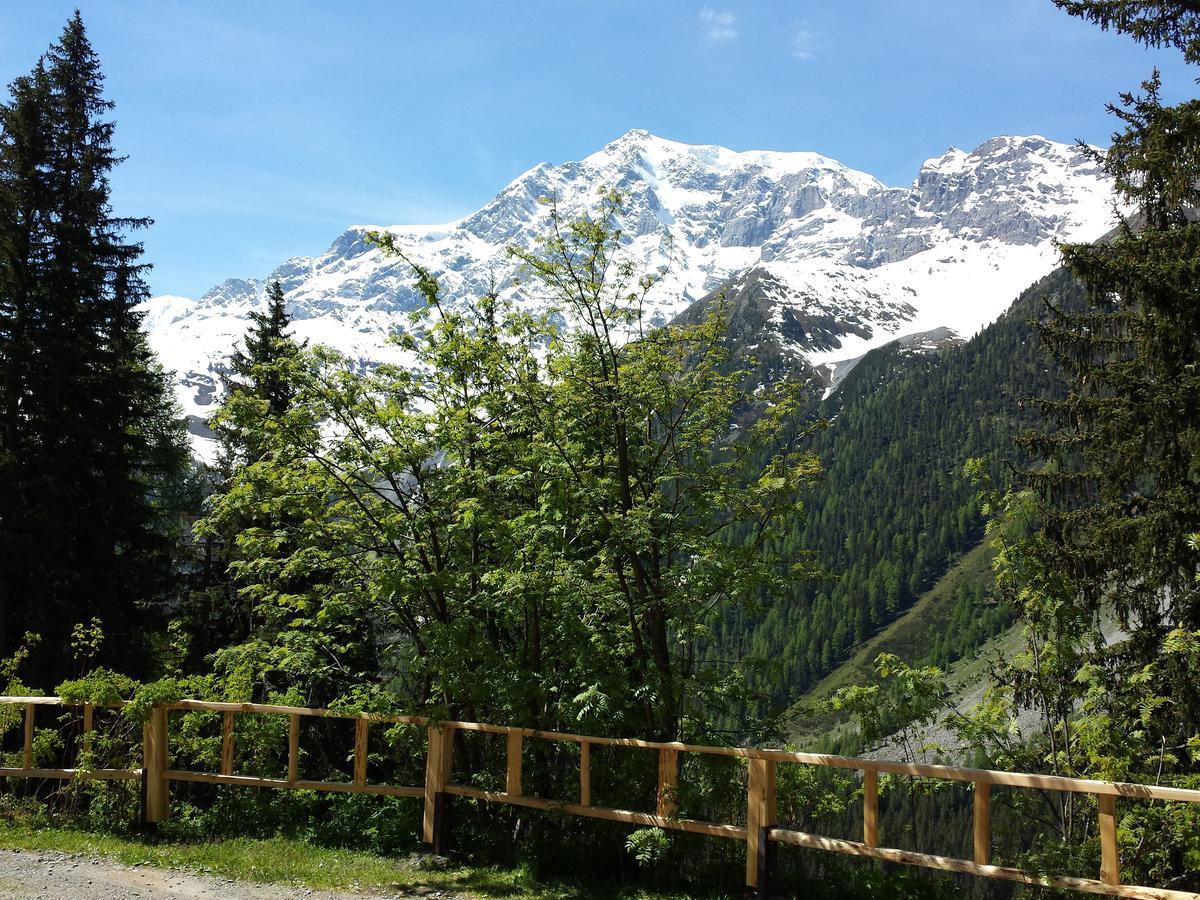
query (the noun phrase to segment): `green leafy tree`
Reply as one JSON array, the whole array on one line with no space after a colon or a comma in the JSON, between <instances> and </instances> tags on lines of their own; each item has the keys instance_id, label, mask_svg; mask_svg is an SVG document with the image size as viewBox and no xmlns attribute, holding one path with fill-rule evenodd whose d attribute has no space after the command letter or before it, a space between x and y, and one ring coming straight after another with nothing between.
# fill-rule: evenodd
<instances>
[{"instance_id":1,"label":"green leafy tree","mask_svg":"<svg viewBox=\"0 0 1200 900\"><path fill-rule=\"evenodd\" d=\"M702 322L647 329L642 300L656 281L653 275L640 275L621 253L621 231L614 225L620 197L609 193L595 216L564 223L552 205L549 231L534 250L512 249L532 281L549 289L570 320L582 326L557 338L561 352L550 357L544 395L529 404L543 436L549 437L559 476L577 492L572 504L577 523L590 537L598 566L588 575L609 587L610 616L628 622L633 681L641 687L641 727L649 733L673 737L703 729L711 708L688 707L693 698L714 701L722 683L696 659L700 642L708 638L714 612L727 604L742 605L760 593L769 595L815 570L805 553L788 566L773 543L804 518L799 496L819 472L815 458L801 446L808 430L798 424L803 386L782 381L756 400L742 370L727 356L725 309L719 303ZM734 437L730 432L741 408L755 411Z\"/></svg>"},{"instance_id":2,"label":"green leafy tree","mask_svg":"<svg viewBox=\"0 0 1200 900\"><path fill-rule=\"evenodd\" d=\"M873 750L884 744L895 744L909 762L929 763L928 753L942 750L938 746L919 741L921 730L931 725L948 712L947 698L949 691L942 671L936 667L913 667L893 654L883 653L874 660L874 667L877 678L876 683L841 688L821 705L829 710L852 714L857 721L861 739Z\"/></svg>"},{"instance_id":3,"label":"green leafy tree","mask_svg":"<svg viewBox=\"0 0 1200 900\"><path fill-rule=\"evenodd\" d=\"M547 238L533 251L517 250L530 282L555 298L555 308L542 317L522 314L496 295L449 305L431 273L414 266L426 304L400 341L413 363L363 373L321 348L294 360L295 401L266 438L269 450L236 474L205 527L216 528L254 508L265 513L262 525L240 532L235 567L264 624L250 642L223 655L224 665L255 670L273 685L296 684L307 696L346 696L371 683L386 690L379 702L439 709L450 715L681 737L700 733L739 677L702 666L696 652L720 603L752 601L759 591L806 573L769 550L779 526L802 514L799 496L818 470L811 455L779 437L800 429L781 427L796 410L786 387L771 395L749 398L728 369L720 315L699 324L650 330L642 320L640 300L653 284L621 259L615 197L606 197L595 218L563 223L552 210ZM735 409L749 402L759 409L755 424L733 429ZM579 326L555 328L549 314L560 311ZM734 525L749 525L748 539L729 540ZM298 590L293 579L301 574L312 579Z\"/></svg>"},{"instance_id":4,"label":"green leafy tree","mask_svg":"<svg viewBox=\"0 0 1200 900\"><path fill-rule=\"evenodd\" d=\"M147 345L137 307L148 295L139 256L142 248L127 237L150 220L115 217L109 204L109 173L117 162L99 65L77 13L32 73L13 82L10 102L0 107L0 417L0 617L0 653L11 651L23 630L39 631L45 638L28 663L32 678L48 684L70 671L69 634L75 621L102 618L110 638L102 652L107 662L139 670L147 657L138 644L157 607L176 587L175 552L187 452L182 423L170 398L169 384Z\"/></svg>"}]
</instances>

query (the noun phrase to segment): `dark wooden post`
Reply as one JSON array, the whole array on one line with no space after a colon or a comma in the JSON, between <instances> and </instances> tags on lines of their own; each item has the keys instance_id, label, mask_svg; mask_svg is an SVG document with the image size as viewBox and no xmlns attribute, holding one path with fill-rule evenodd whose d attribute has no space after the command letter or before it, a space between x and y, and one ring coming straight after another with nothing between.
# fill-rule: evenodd
<instances>
[{"instance_id":1,"label":"dark wooden post","mask_svg":"<svg viewBox=\"0 0 1200 900\"><path fill-rule=\"evenodd\" d=\"M769 897L771 876L773 872L775 855L773 843L769 838L770 829L776 824L777 809L776 798L776 763L772 760L750 758L747 800L747 824L746 882L747 892L758 897Z\"/></svg>"},{"instance_id":2,"label":"dark wooden post","mask_svg":"<svg viewBox=\"0 0 1200 900\"><path fill-rule=\"evenodd\" d=\"M442 725L435 725L428 728L428 745L424 800L423 841L431 846L435 854L443 856L448 848L448 808L449 796L445 790L451 772L453 748L453 728Z\"/></svg>"}]
</instances>

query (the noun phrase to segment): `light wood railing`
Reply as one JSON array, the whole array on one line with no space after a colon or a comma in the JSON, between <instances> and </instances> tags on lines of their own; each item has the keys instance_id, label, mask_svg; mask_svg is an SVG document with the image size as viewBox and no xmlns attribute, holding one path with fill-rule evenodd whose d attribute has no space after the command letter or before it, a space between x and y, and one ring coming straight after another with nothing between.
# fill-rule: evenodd
<instances>
[{"instance_id":1,"label":"light wood railing","mask_svg":"<svg viewBox=\"0 0 1200 900\"><path fill-rule=\"evenodd\" d=\"M152 824L169 818L169 782L195 782L233 786L375 794L419 798L424 801L423 840L440 852L446 845L446 807L452 796L745 841L747 888L767 895L776 846L791 845L953 872L1111 896L1165 900L1200 900L1200 893L1121 884L1118 854L1117 798L1200 803L1200 791L1172 787L856 758L770 749L708 746L583 735L472 722L436 721L422 717L346 713L332 710L264 704L186 700L154 708L144 730L141 769L33 768L35 719L38 708L52 706L82 709L81 745L87 747L92 730L92 706L66 703L55 697L0 697L0 704L25 706L21 768L0 768L0 777L59 779L143 779L143 818ZM991 863L990 802L993 785L1096 796L1101 857L1099 879L1035 873ZM973 859L968 860L879 846L879 773L972 784L974 790ZM815 766L860 771L863 778L863 840L855 841L831 838L780 827L777 820L776 776L778 764ZM746 759L747 783L745 826L678 817L676 798L682 753ZM653 813L593 805L591 787L591 751L593 747L639 748L658 752L657 797ZM423 785L386 785L367 782L368 737L372 725L400 723L424 727L428 736ZM300 720L307 717L350 720L355 722L352 780L346 783L300 779ZM242 715L287 716L288 720L287 778L273 778L235 774L234 717ZM525 739L573 743L579 745L578 803L531 796L524 789L522 765ZM168 715L180 711L209 711L223 714L219 773L171 769L168 741ZM455 733L482 733L506 736L505 791L492 791L451 783Z\"/></svg>"}]
</instances>

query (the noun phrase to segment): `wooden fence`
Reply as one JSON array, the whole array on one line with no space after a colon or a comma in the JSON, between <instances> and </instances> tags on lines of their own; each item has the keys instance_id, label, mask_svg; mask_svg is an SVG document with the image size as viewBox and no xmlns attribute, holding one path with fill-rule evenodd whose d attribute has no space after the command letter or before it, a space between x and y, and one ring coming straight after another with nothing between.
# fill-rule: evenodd
<instances>
[{"instance_id":1,"label":"wooden fence","mask_svg":"<svg viewBox=\"0 0 1200 900\"><path fill-rule=\"evenodd\" d=\"M143 767L136 769L33 768L35 720L38 707L71 707L56 697L0 697L0 705L24 706L23 766L0 769L0 777L55 779L142 779L144 820L151 823L165 821L169 814L169 784L173 781L279 789L347 792L410 797L424 800L423 840L439 851L445 847L447 798L454 796L743 841L746 846L745 885L760 895L767 895L774 851L778 845L793 845L940 870L1112 896L1164 900L1200 900L1200 893L1121 884L1117 837L1117 798L1198 803L1200 790L933 765L913 764L768 749L716 747L581 735L470 722L436 721L416 716L356 715L323 709L189 700L155 707L143 731ZM990 802L993 785L1090 795L1097 797L1101 860L1098 880L1036 873L991 864ZM878 781L880 773L967 783L974 785L973 860L879 847ZM858 770L863 778L863 840L843 840L777 827L776 774L779 764ZM676 792L682 754L745 758L748 770L745 826L682 818L676 815ZM654 813L599 806L591 802L591 747L642 748L658 752L657 799ZM398 723L424 726L428 738L423 785L377 785L367 781L368 734L372 725ZM353 776L350 782L310 781L299 778L300 721L306 717L352 720L355 724ZM240 715L286 716L289 720L287 778L270 778L235 774L234 718ZM573 743L579 745L578 803L529 796L523 789L522 755L525 739ZM167 717L177 711L209 711L223 714L219 773L171 769ZM506 790L492 791L451 783L454 732L475 732L506 736ZM93 706L74 706L82 712L79 746L86 749L92 737Z\"/></svg>"}]
</instances>

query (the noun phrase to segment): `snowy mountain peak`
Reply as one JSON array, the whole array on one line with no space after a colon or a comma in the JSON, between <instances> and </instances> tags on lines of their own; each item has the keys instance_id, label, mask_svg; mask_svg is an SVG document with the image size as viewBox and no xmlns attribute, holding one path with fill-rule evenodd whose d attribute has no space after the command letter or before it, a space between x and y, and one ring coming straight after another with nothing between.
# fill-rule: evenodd
<instances>
[{"instance_id":1,"label":"snowy mountain peak","mask_svg":"<svg viewBox=\"0 0 1200 900\"><path fill-rule=\"evenodd\" d=\"M736 171L756 171L775 176L794 174L830 172L842 174L864 192L884 187L881 183L870 175L850 169L837 161L814 152L800 151L769 151L759 150L737 151L715 145L691 145L662 138L642 129L633 129L584 159L582 163L598 169L612 164L623 165L639 160L657 176L683 181L694 179L700 172L720 177Z\"/></svg>"},{"instance_id":2,"label":"snowy mountain peak","mask_svg":"<svg viewBox=\"0 0 1200 900\"><path fill-rule=\"evenodd\" d=\"M570 218L595 210L602 188L623 194L622 230L627 252L642 269L667 271L649 299L651 320L664 323L733 278L736 291L763 291L760 305L780 332L781 349L817 365L848 359L902 334L947 327L967 337L998 315L1018 292L1057 264L1054 240L1092 239L1111 227L1111 186L1086 150L1035 136L997 136L969 152L954 148L925 162L909 187L886 187L878 179L814 152L748 151L675 142L635 128L577 162L538 164L519 176L474 214L445 225L400 225L387 227L407 255L439 276L447 299L478 296L495 283L520 304L537 306L539 298L521 295L506 248L513 243L529 246L546 226L546 197L553 197L562 216ZM384 255L367 240L368 225L347 228L321 256L289 259L264 278L230 278L198 299L156 298L148 303L147 328L166 366L181 372L181 398L190 414L201 419L213 400L217 373L243 333L269 279L282 282L298 337L331 345L366 363L393 355L384 339L406 321L403 314L420 303L407 265Z\"/></svg>"}]
</instances>

